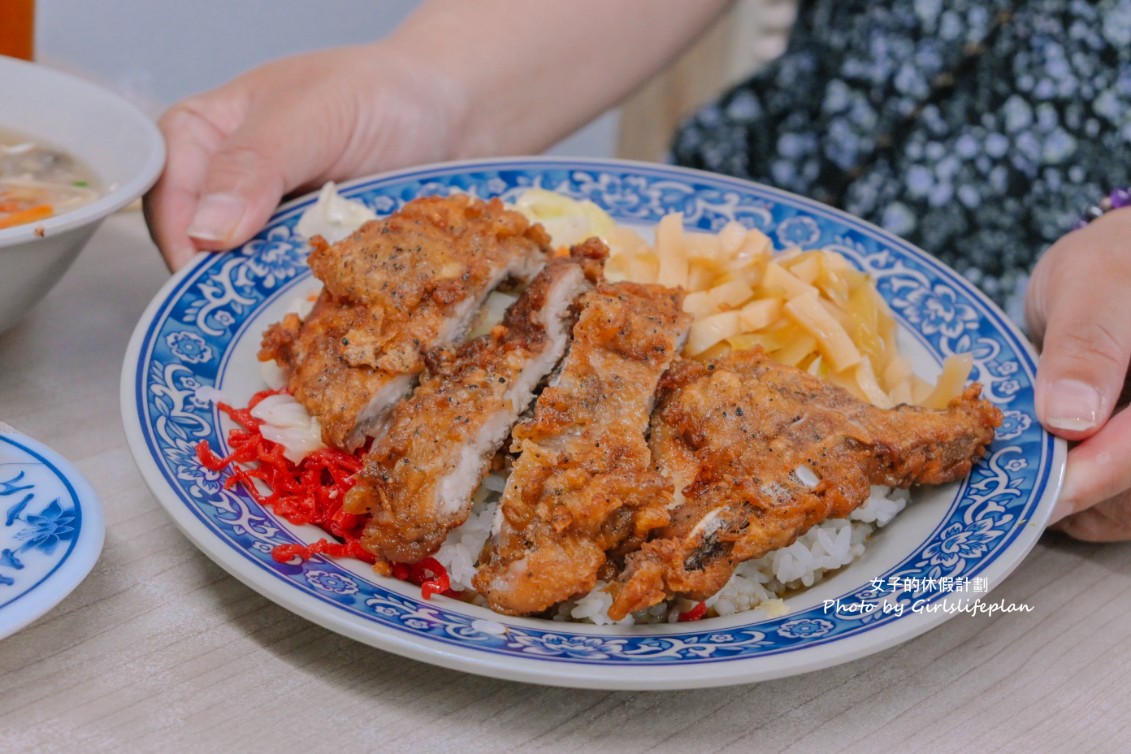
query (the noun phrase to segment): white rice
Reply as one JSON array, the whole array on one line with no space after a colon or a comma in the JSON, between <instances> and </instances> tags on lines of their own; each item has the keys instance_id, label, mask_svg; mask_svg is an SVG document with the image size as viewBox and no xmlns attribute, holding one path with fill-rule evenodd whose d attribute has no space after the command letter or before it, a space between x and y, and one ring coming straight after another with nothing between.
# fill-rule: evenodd
<instances>
[{"instance_id":1,"label":"white rice","mask_svg":"<svg viewBox=\"0 0 1131 754\"><path fill-rule=\"evenodd\" d=\"M815 585L827 574L848 565L864 552L866 541L874 531L890 522L907 505L907 491L874 485L870 497L847 518L829 519L812 528L791 545L740 565L723 589L705 601L708 607L722 617L760 607L771 615L783 615L787 610L781 596ZM476 560L489 533L506 479L505 473L490 474L477 491L474 506L467 522L451 531L435 557L448 571L454 589L471 590ZM695 607L696 602L680 599L633 614L618 622L607 616L613 600L606 582L599 581L591 592L583 598L562 603L556 607L551 618L556 621L586 622L601 625L675 622L680 614Z\"/></svg>"},{"instance_id":2,"label":"white rice","mask_svg":"<svg viewBox=\"0 0 1131 754\"><path fill-rule=\"evenodd\" d=\"M447 570L452 588L456 590L473 590L472 581L476 571L475 564L490 531L498 499L505 481L505 476L490 473L475 493L473 505L468 518L462 525L450 531L441 547L433 556Z\"/></svg>"},{"instance_id":3,"label":"white rice","mask_svg":"<svg viewBox=\"0 0 1131 754\"><path fill-rule=\"evenodd\" d=\"M874 531L890 522L906 505L906 492L882 486L873 486L871 496L847 518L829 519L812 528L791 545L740 565L724 588L707 600L707 606L721 616L752 609L789 593L812 586L822 580L826 574L843 568L864 553L866 541Z\"/></svg>"}]
</instances>

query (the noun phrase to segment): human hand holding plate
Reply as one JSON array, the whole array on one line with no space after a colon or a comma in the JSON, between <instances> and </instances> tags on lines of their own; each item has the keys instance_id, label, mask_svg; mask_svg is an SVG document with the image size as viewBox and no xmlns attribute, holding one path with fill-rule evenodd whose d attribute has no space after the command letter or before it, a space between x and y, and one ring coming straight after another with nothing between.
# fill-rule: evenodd
<instances>
[{"instance_id":1,"label":"human hand holding plate","mask_svg":"<svg viewBox=\"0 0 1131 754\"><path fill-rule=\"evenodd\" d=\"M1030 332L1043 346L1037 383L1037 414L1054 433L1078 443L1071 449L1061 499L1052 517L1057 529L1077 538L1092 541L1119 541L1131 539L1131 414L1118 404L1126 390L1131 349L1131 302L1125 294L1131 284L1131 256L1127 240L1131 235L1131 210L1121 208L1059 239L1038 262L1028 291L1027 310Z\"/></svg>"}]
</instances>

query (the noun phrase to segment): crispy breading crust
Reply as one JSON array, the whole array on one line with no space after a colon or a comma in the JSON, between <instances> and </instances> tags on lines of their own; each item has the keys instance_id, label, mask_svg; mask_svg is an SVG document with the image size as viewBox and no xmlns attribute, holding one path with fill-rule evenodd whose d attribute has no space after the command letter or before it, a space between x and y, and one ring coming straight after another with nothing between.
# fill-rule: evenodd
<instances>
[{"instance_id":1,"label":"crispy breading crust","mask_svg":"<svg viewBox=\"0 0 1131 754\"><path fill-rule=\"evenodd\" d=\"M395 562L416 562L436 552L451 529L467 520L473 492L488 471L490 461L509 436L511 428L532 401L537 383L557 364L568 345L568 334L577 315L573 302L599 275L608 248L596 238L574 248L572 257L553 259L507 311L502 322L487 334L459 346L434 350L426 356L427 368L413 394L393 410L388 429L367 454L364 468L345 500L350 512L372 514L361 542L376 555Z\"/></svg>"},{"instance_id":2,"label":"crispy breading crust","mask_svg":"<svg viewBox=\"0 0 1131 754\"><path fill-rule=\"evenodd\" d=\"M721 589L739 563L788 545L815 524L828 518L845 516L868 498L872 484L903 487L919 484L941 484L963 478L984 453L1003 417L999 410L980 397L981 386L973 384L944 411L904 405L891 410L879 409L801 370L777 364L756 348L711 362L681 361L663 378L653 419L651 443L657 469L673 479L679 491L669 524L627 558L609 614L614 620L677 595L702 600ZM812 485L797 472L804 465L820 480Z\"/></svg>"},{"instance_id":3,"label":"crispy breading crust","mask_svg":"<svg viewBox=\"0 0 1131 754\"><path fill-rule=\"evenodd\" d=\"M422 353L434 347L460 339L479 302L508 275L532 278L549 254L550 240L541 225L531 224L519 213L506 210L498 199L485 202L465 195L417 198L386 219L369 222L343 241L329 246L320 238L313 239L309 265L324 287L314 307L304 321L290 314L264 334L259 359L274 360L290 372L290 387L294 395L321 424L325 442L344 449L355 449L399 399L407 393L424 365Z\"/></svg>"},{"instance_id":4,"label":"crispy breading crust","mask_svg":"<svg viewBox=\"0 0 1131 754\"><path fill-rule=\"evenodd\" d=\"M511 614L532 614L592 589L611 552L629 540L643 541L650 531L667 523L667 504L671 497L671 483L653 470L645 438L656 382L675 356L691 320L682 310L682 292L655 285L619 283L602 285L582 298L582 311L558 381L543 391L536 403L533 417L514 429L512 450L519 452L501 503L497 529L484 547L474 584L494 609Z\"/></svg>"}]
</instances>

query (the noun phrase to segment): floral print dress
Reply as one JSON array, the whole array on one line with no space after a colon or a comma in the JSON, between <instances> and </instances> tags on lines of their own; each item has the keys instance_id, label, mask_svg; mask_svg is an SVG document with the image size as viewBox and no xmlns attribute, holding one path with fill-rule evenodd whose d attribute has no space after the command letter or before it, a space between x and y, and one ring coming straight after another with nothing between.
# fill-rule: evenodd
<instances>
[{"instance_id":1,"label":"floral print dress","mask_svg":"<svg viewBox=\"0 0 1131 754\"><path fill-rule=\"evenodd\" d=\"M895 0L881 4L862 0L801 0L790 44L780 58L686 121L672 145L676 163L757 180L837 206L882 226L929 251L975 282L1020 324L1027 275L1039 253L1069 229L1084 209L1117 187L1131 185L1131 0L1013 0Z\"/></svg>"}]
</instances>

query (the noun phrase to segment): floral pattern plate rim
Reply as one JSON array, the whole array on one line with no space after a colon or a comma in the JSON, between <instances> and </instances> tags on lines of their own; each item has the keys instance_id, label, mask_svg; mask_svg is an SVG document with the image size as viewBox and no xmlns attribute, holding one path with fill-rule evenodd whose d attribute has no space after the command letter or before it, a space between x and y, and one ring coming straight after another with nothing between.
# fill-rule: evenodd
<instances>
[{"instance_id":1,"label":"floral pattern plate rim","mask_svg":"<svg viewBox=\"0 0 1131 754\"><path fill-rule=\"evenodd\" d=\"M102 550L105 526L101 503L89 483L65 458L39 442L0 423L0 510L3 514L0 530L0 639L13 634L54 608L90 573Z\"/></svg>"},{"instance_id":2,"label":"floral pattern plate rim","mask_svg":"<svg viewBox=\"0 0 1131 754\"><path fill-rule=\"evenodd\" d=\"M344 196L361 200L384 216L416 196L460 191L507 199L534 185L594 201L621 222L647 228L668 212L681 211L688 228L717 229L731 218L762 229L780 246L835 248L872 276L900 322L900 343L918 373L931 378L947 354L970 351L985 394L1005 411L1005 422L987 456L962 483L916 493L906 511L873 538L863 556L831 577L786 601L787 615L753 612L670 626L604 627L508 617L439 596L425 602L415 587L376 576L358 561L317 558L298 564L274 562L269 553L275 544L315 540L320 533L279 520L197 462L193 447L202 439L225 451L227 425L201 388L215 388L237 405L263 386L255 356L261 331L313 286L296 223L314 194L282 206L258 235L234 253L202 256L166 283L136 326L123 366L122 405L126 434L139 468L159 501L196 546L235 576L276 603L323 626L385 650L463 671L529 682L580 687L638 689L692 688L750 682L815 670L876 652L908 640L977 603L1022 561L1039 537L1060 487L1066 446L1039 427L1033 405L1035 358L1026 340L994 305L948 267L890 234L824 205L746 181L668 166L607 160L524 158L474 161L427 166L362 179L339 187Z\"/></svg>"}]
</instances>

